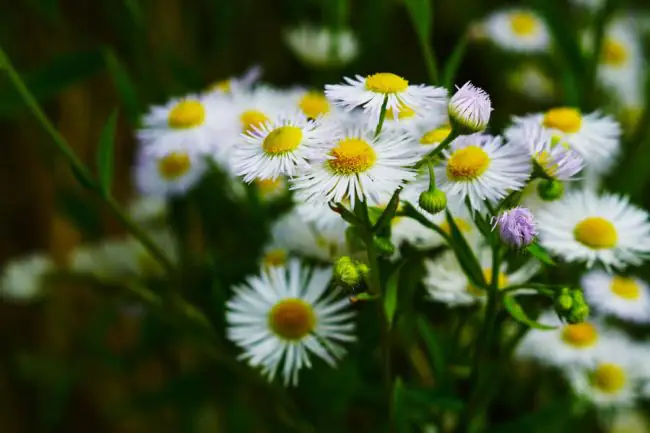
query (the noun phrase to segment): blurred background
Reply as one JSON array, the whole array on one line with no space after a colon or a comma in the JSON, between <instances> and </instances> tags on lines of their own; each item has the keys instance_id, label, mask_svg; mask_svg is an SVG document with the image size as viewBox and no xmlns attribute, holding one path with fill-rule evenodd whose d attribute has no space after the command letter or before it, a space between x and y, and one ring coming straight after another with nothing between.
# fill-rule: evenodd
<instances>
[{"instance_id":1,"label":"blurred background","mask_svg":"<svg viewBox=\"0 0 650 433\"><path fill-rule=\"evenodd\" d=\"M0 5L0 43L55 125L83 161L93 163L101 128L113 110L119 107L114 194L122 204L134 198L130 177L138 119L148 106L162 103L170 97L199 91L220 80L241 75L256 64L262 69L262 81L279 86L300 85L317 88L346 76L391 70L415 83L428 81L418 41L405 7L400 0L164 0L99 0L91 2L68 0L24 0ZM307 373L301 388L274 394L253 377L246 382L203 350L194 333L178 331L164 316L143 314L142 307L112 288L91 291L83 281L56 284L47 303L18 303L0 299L0 432L166 432L375 431L379 426L373 416L378 404L371 387L363 384L374 377L362 360L343 362L341 369ZM50 142L4 76L0 72L0 126L3 150L0 160L0 263L36 251L48 252L61 265L78 245L123 233L120 225L105 212L98 200L78 186L67 165L55 153ZM194 282L198 288L210 284L230 285L256 269L257 257L267 236L268 224L251 206L232 201L216 179L196 194L213 203L216 232L211 235L220 239L217 278ZM493 128L500 129L512 115L541 110L563 103L565 94L552 82L545 98L537 98L513 84L513 75L531 60L509 56L482 42L470 40L455 83L470 81L490 92L495 107ZM344 24L354 30L360 46L358 56L344 66L317 68L304 63L285 43L285 30L305 22L320 26ZM446 62L458 42L472 32L472 24L494 10L507 6L533 6L537 3L478 0L433 1L434 21L432 42L439 62ZM558 20L577 28L587 16L568 3L553 0ZM221 301L219 290L203 290L189 296L209 311ZM650 204L644 185L639 185L634 200L640 204ZM646 1L624 2L624 8L641 13ZM640 142L627 142L626 155L635 155ZM522 409L533 410L536 402L525 402ZM223 311L213 311L217 325ZM505 406L502 417L506 420L511 409ZM624 121L631 121L622 113L616 113ZM303 415L312 424L303 426Z\"/></svg>"}]
</instances>

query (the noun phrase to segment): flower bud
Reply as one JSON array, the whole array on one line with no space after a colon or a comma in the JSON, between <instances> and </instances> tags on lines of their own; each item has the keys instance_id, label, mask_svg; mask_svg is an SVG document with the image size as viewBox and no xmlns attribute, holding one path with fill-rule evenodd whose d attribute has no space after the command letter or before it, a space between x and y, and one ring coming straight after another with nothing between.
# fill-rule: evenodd
<instances>
[{"instance_id":1,"label":"flower bud","mask_svg":"<svg viewBox=\"0 0 650 433\"><path fill-rule=\"evenodd\" d=\"M557 180L552 180L544 179L540 181L537 187L538 194L543 200L548 201L553 201L558 199L562 197L564 193L564 185L561 181Z\"/></svg>"},{"instance_id":2,"label":"flower bud","mask_svg":"<svg viewBox=\"0 0 650 433\"><path fill-rule=\"evenodd\" d=\"M450 100L448 106L448 113L452 125L460 134L469 134L485 130L489 122L492 109L490 97L484 90L473 85L468 82L457 90Z\"/></svg>"},{"instance_id":3,"label":"flower bud","mask_svg":"<svg viewBox=\"0 0 650 433\"><path fill-rule=\"evenodd\" d=\"M563 316L569 312L574 304L574 300L568 288L563 288L560 293L555 299L554 304L555 304L555 308L559 316Z\"/></svg>"},{"instance_id":4,"label":"flower bud","mask_svg":"<svg viewBox=\"0 0 650 433\"><path fill-rule=\"evenodd\" d=\"M343 284L347 286L353 287L360 283L362 277L359 272L357 268L350 257L344 256L338 259L335 264L334 269L334 275L337 280Z\"/></svg>"},{"instance_id":5,"label":"flower bud","mask_svg":"<svg viewBox=\"0 0 650 433\"><path fill-rule=\"evenodd\" d=\"M582 304L571 309L571 310L565 317L566 321L571 324L575 324L584 322L588 318L590 313L590 307L586 304Z\"/></svg>"},{"instance_id":6,"label":"flower bud","mask_svg":"<svg viewBox=\"0 0 650 433\"><path fill-rule=\"evenodd\" d=\"M537 233L534 217L531 211L526 208L516 207L504 212L495 218L500 237L505 244L515 248L524 248L532 243Z\"/></svg>"},{"instance_id":7,"label":"flower bud","mask_svg":"<svg viewBox=\"0 0 650 433\"><path fill-rule=\"evenodd\" d=\"M447 198L445 193L442 190L436 189L432 191L425 191L420 194L419 199L419 206L430 214L434 215L442 211L446 208L447 204Z\"/></svg>"}]
</instances>

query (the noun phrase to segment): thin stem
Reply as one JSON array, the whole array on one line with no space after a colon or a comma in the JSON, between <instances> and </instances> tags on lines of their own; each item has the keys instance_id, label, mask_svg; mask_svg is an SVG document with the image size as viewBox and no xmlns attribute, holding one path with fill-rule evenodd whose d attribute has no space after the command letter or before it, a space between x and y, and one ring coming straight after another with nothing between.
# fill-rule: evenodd
<instances>
[{"instance_id":1,"label":"thin stem","mask_svg":"<svg viewBox=\"0 0 650 433\"><path fill-rule=\"evenodd\" d=\"M382 130L385 119L387 107L388 100L388 96L385 96L384 99L381 109L379 118L378 123L375 130L374 137L378 137Z\"/></svg>"},{"instance_id":2,"label":"thin stem","mask_svg":"<svg viewBox=\"0 0 650 433\"><path fill-rule=\"evenodd\" d=\"M436 189L435 180L435 176L434 163L432 159L429 159L428 162L429 181L428 192L434 192Z\"/></svg>"},{"instance_id":3,"label":"thin stem","mask_svg":"<svg viewBox=\"0 0 650 433\"><path fill-rule=\"evenodd\" d=\"M433 230L441 236L448 244L448 245L452 245L452 241L450 236L441 228L437 225L433 223L429 220L416 209L414 207L407 203L404 211L398 214L414 219L426 227Z\"/></svg>"},{"instance_id":4,"label":"thin stem","mask_svg":"<svg viewBox=\"0 0 650 433\"><path fill-rule=\"evenodd\" d=\"M441 154L450 144L450 143L460 135L456 129L453 126L449 134L439 145L423 158L416 164L416 168L420 167L426 162L433 159Z\"/></svg>"},{"instance_id":5,"label":"thin stem","mask_svg":"<svg viewBox=\"0 0 650 433\"><path fill-rule=\"evenodd\" d=\"M11 64L4 51L0 48L0 68L4 70L17 91L38 122L49 136L56 147L70 165L81 182L95 190L98 184L90 170L81 162L62 135L55 128ZM150 237L127 216L113 197L103 194L97 196L105 203L114 216L151 254L164 267L167 272L173 271L173 265L163 251L152 241Z\"/></svg>"}]
</instances>

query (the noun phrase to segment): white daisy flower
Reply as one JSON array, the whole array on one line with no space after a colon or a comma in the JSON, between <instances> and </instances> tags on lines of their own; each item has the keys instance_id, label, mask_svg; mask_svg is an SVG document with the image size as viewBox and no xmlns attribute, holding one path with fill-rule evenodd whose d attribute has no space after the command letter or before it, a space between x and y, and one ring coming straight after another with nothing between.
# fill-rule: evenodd
<instances>
[{"instance_id":1,"label":"white daisy flower","mask_svg":"<svg viewBox=\"0 0 650 433\"><path fill-rule=\"evenodd\" d=\"M426 274L423 283L431 300L444 303L452 307L473 304L486 301L486 292L471 283L455 256L453 251L447 250L434 260L425 260ZM502 289L510 285L517 285L525 283L531 279L541 268L538 261L531 259L515 271L509 271L507 263L501 264L497 282L498 288ZM478 251L478 256L486 282L490 284L492 280L492 255L489 248L483 248ZM526 289L521 289L522 294L526 293Z\"/></svg>"},{"instance_id":2,"label":"white daisy flower","mask_svg":"<svg viewBox=\"0 0 650 433\"><path fill-rule=\"evenodd\" d=\"M444 141L451 132L451 128L446 120L441 123L431 123L424 126L417 125L413 128L410 127L414 142L418 143L421 146L416 146L416 152L423 157L433 151L438 145Z\"/></svg>"},{"instance_id":3,"label":"white daisy flower","mask_svg":"<svg viewBox=\"0 0 650 433\"><path fill-rule=\"evenodd\" d=\"M318 119L328 115L334 110L329 100L326 98L324 93L320 91L303 91L298 94L298 99L295 107L300 110L307 118L314 119Z\"/></svg>"},{"instance_id":4,"label":"white daisy flower","mask_svg":"<svg viewBox=\"0 0 650 433\"><path fill-rule=\"evenodd\" d=\"M533 64L519 65L508 74L508 83L512 90L527 98L541 102L546 102L551 101L556 93L555 83L552 78L547 75L541 68Z\"/></svg>"},{"instance_id":5,"label":"white daisy flower","mask_svg":"<svg viewBox=\"0 0 650 433\"><path fill-rule=\"evenodd\" d=\"M209 96L189 95L184 97L173 99L161 106L151 106L149 113L144 116L142 128L137 132L137 136L142 146L154 149L183 148L189 152L208 154L214 152L219 145L218 139L229 126L223 122L223 117L228 115L229 105L224 99Z\"/></svg>"},{"instance_id":6,"label":"white daisy flower","mask_svg":"<svg viewBox=\"0 0 650 433\"><path fill-rule=\"evenodd\" d=\"M359 49L359 45L358 40L353 32L347 29L343 29L334 33L329 28L323 27L315 27L307 25L303 25L298 27L291 29L285 33L285 40L288 46L301 61L310 66L321 67L335 65L344 65L349 63L357 57Z\"/></svg>"},{"instance_id":7,"label":"white daisy flower","mask_svg":"<svg viewBox=\"0 0 650 433\"><path fill-rule=\"evenodd\" d=\"M220 121L229 123L231 136L222 138L225 140L231 140L233 144L239 142L240 134L254 133L254 129L260 127L280 115L287 112L291 112L291 107L296 97L296 91L284 91L267 86L256 86L255 88L246 90L234 91L230 98L231 103L226 118Z\"/></svg>"},{"instance_id":8,"label":"white daisy flower","mask_svg":"<svg viewBox=\"0 0 650 433\"><path fill-rule=\"evenodd\" d=\"M531 173L532 166L527 152L518 146L503 144L501 137L493 137L489 135L473 134L459 137L452 141L448 149L442 152L446 158L441 165L435 167L435 175L439 188L447 194L448 199L462 204L468 198L473 209L481 211L484 207L484 201L488 200L493 202L503 198L511 191L523 188Z\"/></svg>"},{"instance_id":9,"label":"white daisy flower","mask_svg":"<svg viewBox=\"0 0 650 433\"><path fill-rule=\"evenodd\" d=\"M616 338L604 338L589 361L583 364L574 365L564 371L566 376L577 394L591 401L597 406L612 407L631 406L641 397L643 384L647 378L646 374L647 370L647 351L640 351L623 335Z\"/></svg>"},{"instance_id":10,"label":"white daisy flower","mask_svg":"<svg viewBox=\"0 0 650 433\"><path fill-rule=\"evenodd\" d=\"M50 257L42 253L34 253L29 255L11 260L3 265L0 275L0 298L12 301L23 302L31 300L37 297L41 294L43 287L43 280L45 276L55 270L55 266Z\"/></svg>"},{"instance_id":11,"label":"white daisy flower","mask_svg":"<svg viewBox=\"0 0 650 433\"><path fill-rule=\"evenodd\" d=\"M243 135L243 141L234 148L232 164L237 175L244 177L244 181L249 183L256 179L275 179L282 175L294 176L298 174L302 166L306 165L306 160L310 147L314 145L318 136L316 130L318 125L300 113L289 115L281 114L269 121L255 127L250 131Z\"/></svg>"},{"instance_id":12,"label":"white daisy flower","mask_svg":"<svg viewBox=\"0 0 650 433\"><path fill-rule=\"evenodd\" d=\"M416 139L420 139L420 135L436 127L448 122L447 117L446 107L441 104L431 107L415 110L403 104L397 109L397 113L392 109L387 109L385 115L382 131L407 131L418 135ZM379 121L379 116L374 117L370 115L367 119L369 129L374 131Z\"/></svg>"},{"instance_id":13,"label":"white daisy flower","mask_svg":"<svg viewBox=\"0 0 650 433\"><path fill-rule=\"evenodd\" d=\"M540 125L532 123L522 125L520 132L516 137L516 141L510 143L520 145L527 149L533 159L544 172L545 175L550 178L564 181L569 180L583 168L584 162L582 157L576 152L561 143L553 140L551 133Z\"/></svg>"},{"instance_id":14,"label":"white daisy flower","mask_svg":"<svg viewBox=\"0 0 650 433\"><path fill-rule=\"evenodd\" d=\"M589 268L598 261L608 268L623 268L628 264L639 265L650 252L650 225L647 212L629 204L628 199L620 196L607 194L600 196L590 191L576 191L567 194L562 200L552 202L538 212L537 217L540 233L540 243L551 252L569 261L584 261Z\"/></svg>"},{"instance_id":15,"label":"white daisy flower","mask_svg":"<svg viewBox=\"0 0 650 433\"><path fill-rule=\"evenodd\" d=\"M517 348L517 356L527 359L533 359L542 364L564 368L568 365L578 363L582 364L591 362L596 355L596 351L601 347L606 339L625 338L622 334L604 327L602 323L591 319L582 323L572 324L566 324L562 322L554 311L546 311L540 315L537 321L542 324L557 327L556 329L548 330L531 329Z\"/></svg>"},{"instance_id":16,"label":"white daisy flower","mask_svg":"<svg viewBox=\"0 0 650 433\"><path fill-rule=\"evenodd\" d=\"M381 198L391 194L403 183L414 178L416 173L409 167L419 160L409 136L405 133L381 134L375 138L372 132L361 128L352 128L340 125L326 131L323 135L324 139L309 156L309 165L294 181L292 189L296 190L308 201L326 202L330 201L339 202L348 198L353 208L359 200L369 200L374 204L379 202Z\"/></svg>"},{"instance_id":17,"label":"white daisy flower","mask_svg":"<svg viewBox=\"0 0 650 433\"><path fill-rule=\"evenodd\" d=\"M181 195L198 183L207 169L205 156L198 152L188 150L184 145L176 144L164 147L148 147L142 148L133 169L134 181L139 192L142 196L165 197Z\"/></svg>"},{"instance_id":18,"label":"white daisy flower","mask_svg":"<svg viewBox=\"0 0 650 433\"><path fill-rule=\"evenodd\" d=\"M254 85L259 79L262 73L262 68L256 65L247 70L241 77L232 77L215 82L208 88L208 92L214 92L222 94L228 94L234 91L245 91Z\"/></svg>"},{"instance_id":19,"label":"white daisy flower","mask_svg":"<svg viewBox=\"0 0 650 433\"><path fill-rule=\"evenodd\" d=\"M271 227L272 239L270 245L267 249L264 259L265 263L273 263L277 266L286 264L278 259L283 253L285 263L289 254L297 254L301 256L328 262L333 262L339 257L348 253L345 234L348 224L344 222L324 229L317 228L315 224L306 222L297 211L293 210L276 221Z\"/></svg>"},{"instance_id":20,"label":"white daisy flower","mask_svg":"<svg viewBox=\"0 0 650 433\"><path fill-rule=\"evenodd\" d=\"M492 109L490 96L484 90L473 85L468 82L458 89L451 98L448 105L448 111L449 117L452 123L460 128L461 131L476 132L482 132L488 125Z\"/></svg>"},{"instance_id":21,"label":"white daisy flower","mask_svg":"<svg viewBox=\"0 0 650 433\"><path fill-rule=\"evenodd\" d=\"M311 270L302 266L298 260L291 260L287 266L262 269L261 275L248 278L246 284L236 287L234 296L227 304L228 338L245 351L240 357L254 367L261 367L264 374L271 381L280 371L285 385L297 385L299 371L304 367L312 367L310 356L315 355L333 366L346 352L340 343L355 341L355 325L351 320L355 313L346 310L350 304L348 299L340 298L340 289L335 289L327 293L332 275L331 268Z\"/></svg>"},{"instance_id":22,"label":"white daisy flower","mask_svg":"<svg viewBox=\"0 0 650 433\"><path fill-rule=\"evenodd\" d=\"M579 153L585 161L586 167L602 172L610 168L616 160L620 150L620 143L621 129L619 124L609 116L605 116L597 112L584 115L577 109L568 107L561 107L552 109L544 113L534 114L513 118L514 124L506 130L505 135L509 141L521 141L522 132L530 123L540 125L546 128L557 141L565 143L573 150Z\"/></svg>"},{"instance_id":23,"label":"white daisy flower","mask_svg":"<svg viewBox=\"0 0 650 433\"><path fill-rule=\"evenodd\" d=\"M349 111L361 106L370 119L378 119L385 99L387 99L386 108L392 110L393 118L397 121L401 105L413 110L418 111L446 105L446 90L442 88L423 85L409 85L408 81L397 75L390 73L377 73L366 77L358 75L353 79L344 76L345 84L331 85L325 85L325 94L333 103Z\"/></svg>"},{"instance_id":24,"label":"white daisy flower","mask_svg":"<svg viewBox=\"0 0 650 433\"><path fill-rule=\"evenodd\" d=\"M485 36L493 42L497 46L505 50L527 53L548 51L551 39L547 28L543 20L534 11L526 9L511 9L494 12L486 18L482 25Z\"/></svg>"},{"instance_id":25,"label":"white daisy flower","mask_svg":"<svg viewBox=\"0 0 650 433\"><path fill-rule=\"evenodd\" d=\"M582 277L581 284L589 305L601 312L613 315L625 320L640 323L650 323L650 289L647 284L638 278L609 274L601 270L593 270Z\"/></svg>"}]
</instances>

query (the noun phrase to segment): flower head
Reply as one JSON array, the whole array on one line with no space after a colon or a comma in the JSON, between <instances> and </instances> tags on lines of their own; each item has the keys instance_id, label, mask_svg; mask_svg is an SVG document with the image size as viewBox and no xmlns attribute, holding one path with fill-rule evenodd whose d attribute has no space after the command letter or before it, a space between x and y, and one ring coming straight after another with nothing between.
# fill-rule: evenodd
<instances>
[{"instance_id":1,"label":"flower head","mask_svg":"<svg viewBox=\"0 0 650 433\"><path fill-rule=\"evenodd\" d=\"M624 320L639 323L650 323L650 288L647 283L636 277L609 274L601 270L593 270L583 276L581 282L586 297L589 302L596 310L619 317Z\"/></svg>"},{"instance_id":2,"label":"flower head","mask_svg":"<svg viewBox=\"0 0 650 433\"><path fill-rule=\"evenodd\" d=\"M533 215L531 211L525 208L515 207L515 208L502 212L499 216L495 217L495 224L498 228L499 234L503 242L515 248L524 248L532 243L537 233L536 223Z\"/></svg>"},{"instance_id":3,"label":"flower head","mask_svg":"<svg viewBox=\"0 0 650 433\"><path fill-rule=\"evenodd\" d=\"M490 97L484 90L473 85L469 81L462 86L456 92L451 98L448 105L448 109L450 120L459 128L468 133L484 131L489 122L492 109Z\"/></svg>"},{"instance_id":4,"label":"flower head","mask_svg":"<svg viewBox=\"0 0 650 433\"><path fill-rule=\"evenodd\" d=\"M344 29L334 32L330 29L325 27L315 27L305 25L288 30L285 35L285 41L294 54L304 63L310 66L321 67L336 65L344 65L354 60L357 56L359 49L358 41L354 33L348 29Z\"/></svg>"},{"instance_id":5,"label":"flower head","mask_svg":"<svg viewBox=\"0 0 650 433\"><path fill-rule=\"evenodd\" d=\"M44 254L38 253L13 260L4 265L0 277L0 298L16 301L28 301L40 295L43 287L43 277L48 273L54 270L55 266L51 259Z\"/></svg>"},{"instance_id":6,"label":"flower head","mask_svg":"<svg viewBox=\"0 0 650 433\"><path fill-rule=\"evenodd\" d=\"M544 22L534 11L525 9L514 9L510 10L497 11L486 18L482 25L485 37L492 41L495 45L505 50L520 52L541 52L547 50L550 44L551 38Z\"/></svg>"}]
</instances>

